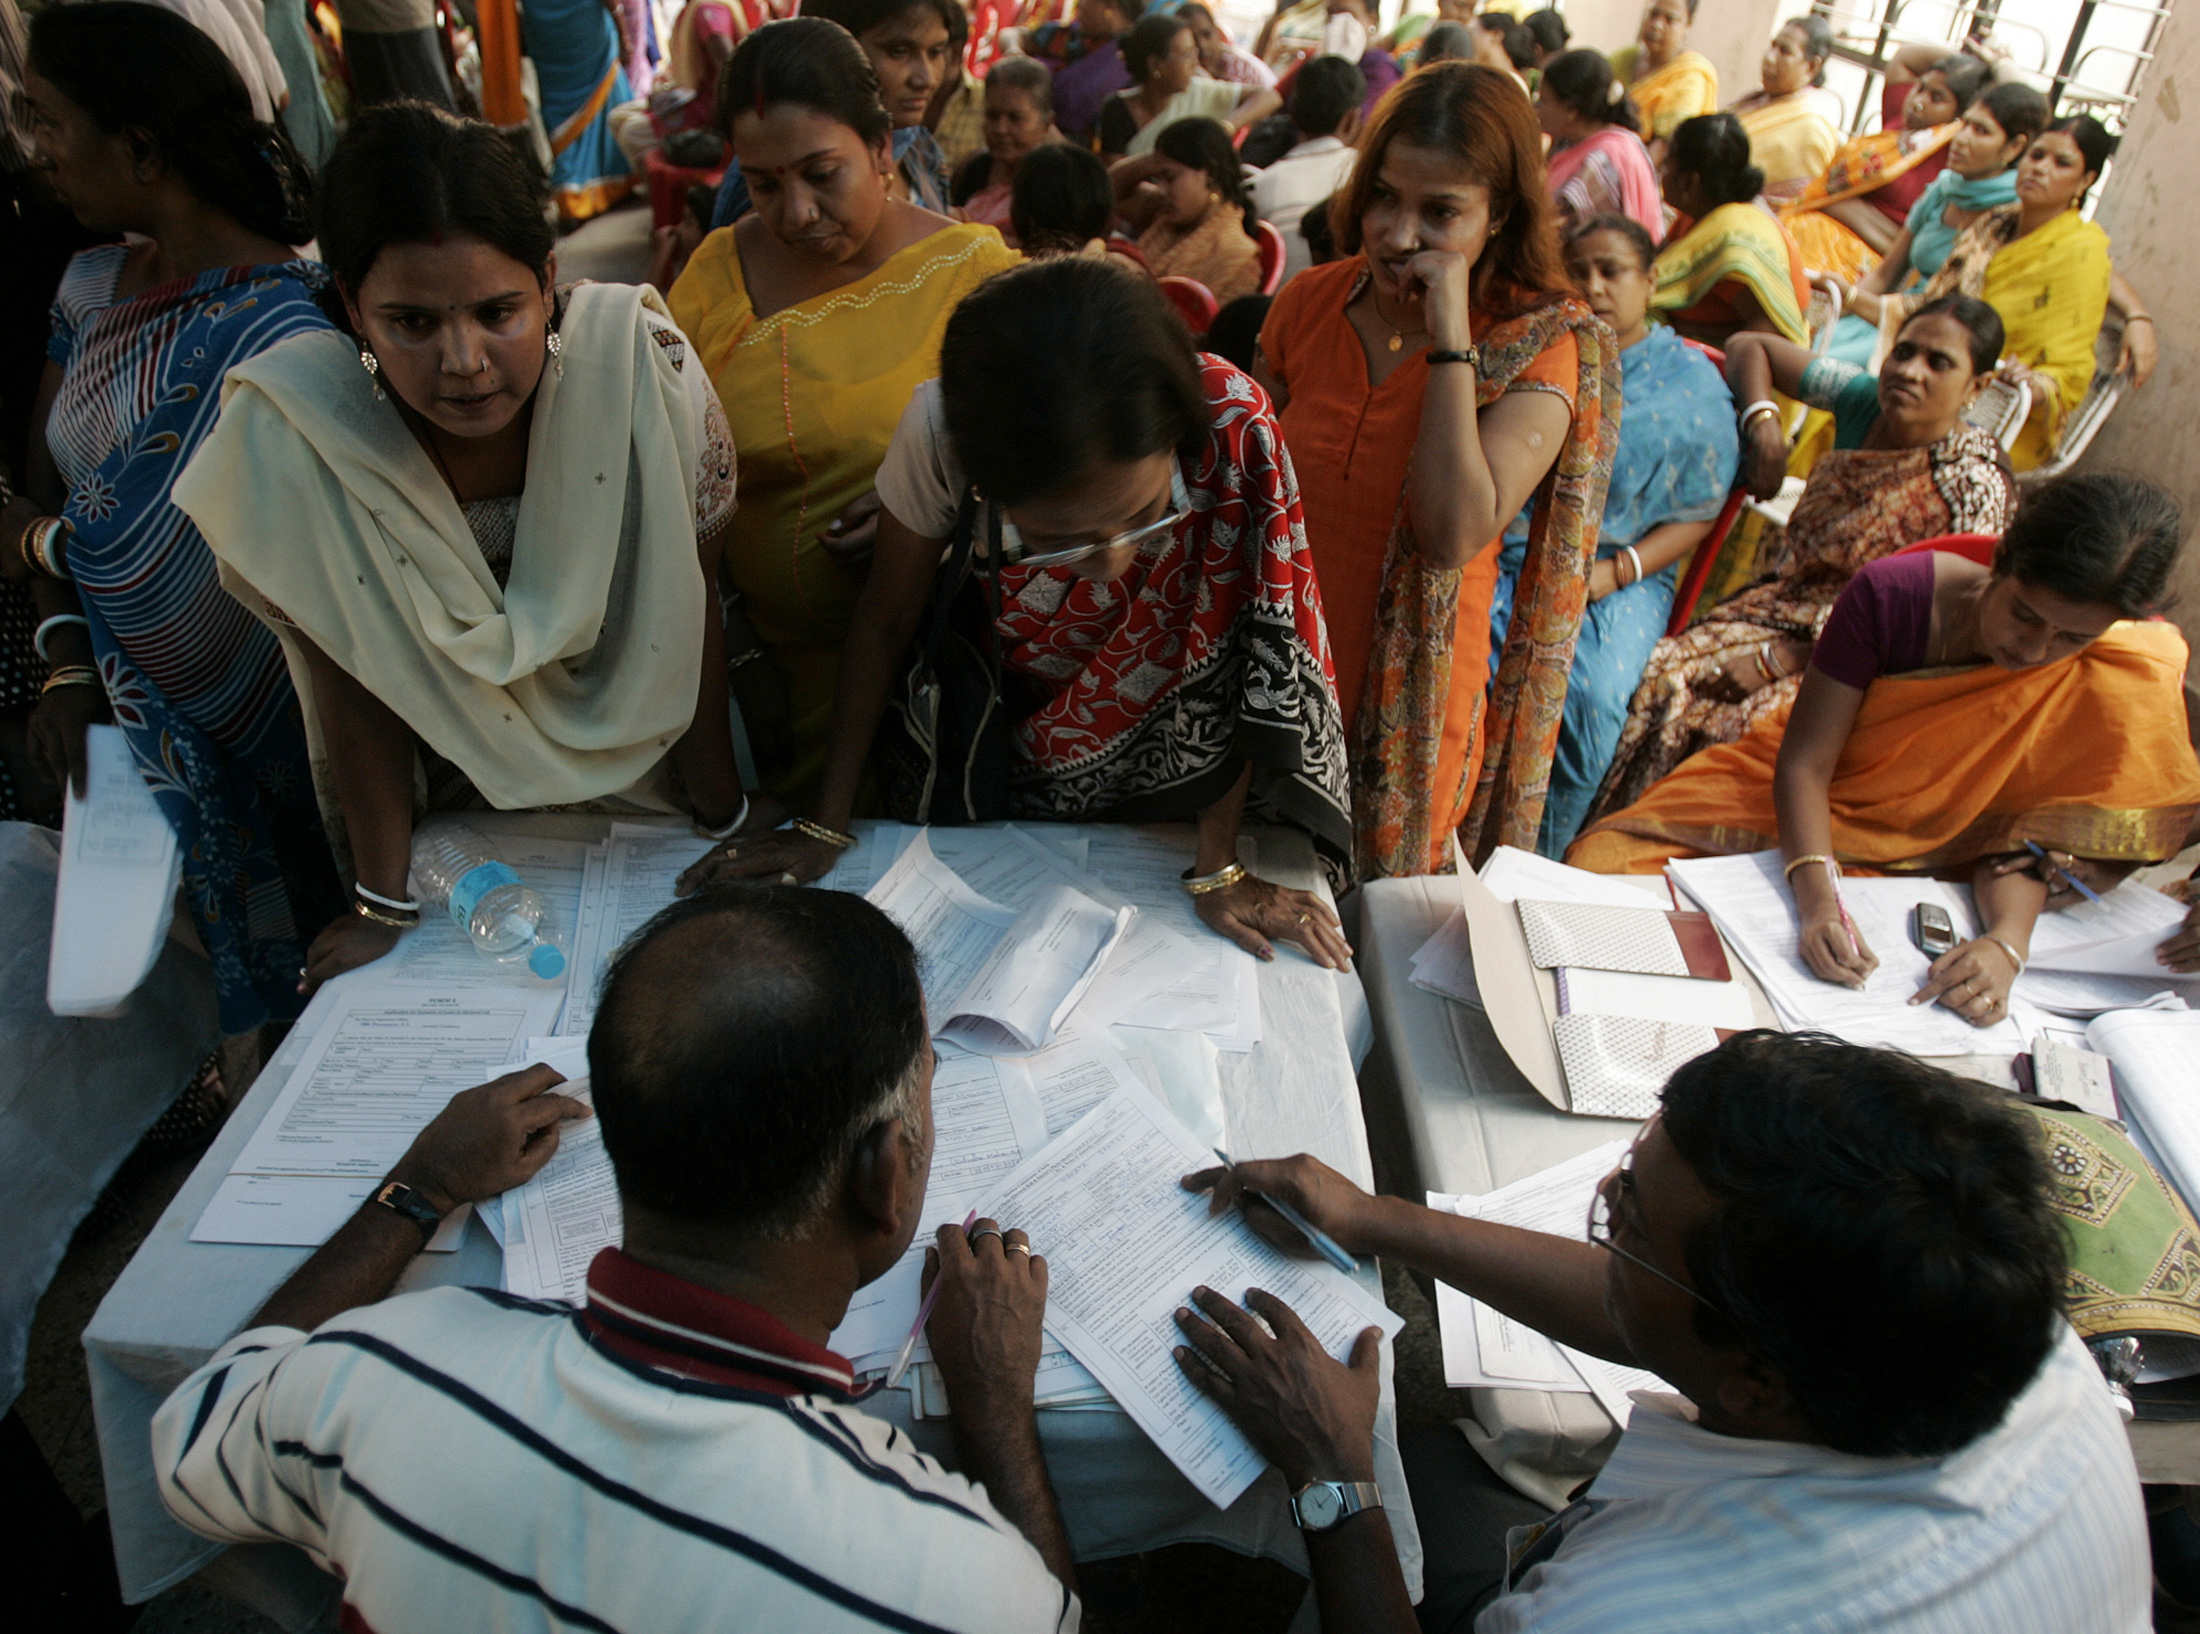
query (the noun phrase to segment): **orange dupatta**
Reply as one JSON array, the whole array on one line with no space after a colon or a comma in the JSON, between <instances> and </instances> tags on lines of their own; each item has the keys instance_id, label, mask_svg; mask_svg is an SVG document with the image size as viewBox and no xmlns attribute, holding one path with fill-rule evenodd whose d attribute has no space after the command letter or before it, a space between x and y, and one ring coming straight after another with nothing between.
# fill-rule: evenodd
<instances>
[{"instance_id":1,"label":"orange dupatta","mask_svg":"<svg viewBox=\"0 0 2200 1634\"><path fill-rule=\"evenodd\" d=\"M1811 179L1796 197L1775 208L1796 241L1809 270L1835 273L1852 282L1877 262L1879 254L1846 225L1823 213L1826 207L1877 191L1944 149L1959 126L1953 122L1923 131L1894 130L1868 134L1845 143L1819 177Z\"/></svg>"},{"instance_id":2,"label":"orange dupatta","mask_svg":"<svg viewBox=\"0 0 2200 1634\"><path fill-rule=\"evenodd\" d=\"M2073 659L2015 673L1984 665L1881 677L1871 683L1830 788L1834 846L1838 860L1860 872L1927 873L1968 865L1980 857L2023 849L2026 840L2103 861L2153 861L2175 854L2200 811L2200 768L2186 734L2182 687L2189 649L2175 625L2151 621L2118 623ZM1566 861L1600 873L1656 873L1673 857L1754 853L1779 844L1772 778L1787 717L1783 711L1738 743L1708 749L1688 760L1635 804L1590 828L1569 850Z\"/></svg>"},{"instance_id":3,"label":"orange dupatta","mask_svg":"<svg viewBox=\"0 0 2200 1634\"><path fill-rule=\"evenodd\" d=\"M1487 743L1473 800L1457 835L1471 862L1480 863L1500 844L1535 848L1575 645L1586 602L1586 568L1596 540L1619 434L1622 367L1609 333L1579 298L1565 297L1492 327L1479 341L1478 408L1496 401L1534 359L1570 329L1579 353L1573 418L1552 470L1539 488L1511 620L1477 728ZM1452 834L1432 814L1457 810L1460 788L1438 793L1435 786L1451 684L1452 647L1463 568L1432 570L1421 566L1403 497L1386 547L1367 680L1352 729L1351 760L1356 872L1362 877L1451 872Z\"/></svg>"}]
</instances>

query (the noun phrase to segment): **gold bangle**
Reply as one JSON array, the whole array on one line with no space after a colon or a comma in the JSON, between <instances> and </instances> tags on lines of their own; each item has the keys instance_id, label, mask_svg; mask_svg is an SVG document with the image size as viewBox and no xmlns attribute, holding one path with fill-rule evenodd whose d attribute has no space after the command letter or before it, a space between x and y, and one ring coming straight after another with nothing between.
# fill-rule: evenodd
<instances>
[{"instance_id":1,"label":"gold bangle","mask_svg":"<svg viewBox=\"0 0 2200 1634\"><path fill-rule=\"evenodd\" d=\"M96 669L89 666L63 666L51 672L46 678L41 688L41 695L61 687L81 685L103 688L103 683Z\"/></svg>"},{"instance_id":2,"label":"gold bangle","mask_svg":"<svg viewBox=\"0 0 2200 1634\"><path fill-rule=\"evenodd\" d=\"M843 851L857 845L857 838L851 834L844 833L807 817L792 818L791 827L808 837Z\"/></svg>"},{"instance_id":3,"label":"gold bangle","mask_svg":"<svg viewBox=\"0 0 2200 1634\"><path fill-rule=\"evenodd\" d=\"M1834 857L1823 854L1809 854L1795 859L1787 864L1783 872L1784 878L1791 881L1794 873L1802 867L1813 865L1822 865L1832 872L1838 872L1838 863Z\"/></svg>"},{"instance_id":4,"label":"gold bangle","mask_svg":"<svg viewBox=\"0 0 2200 1634\"><path fill-rule=\"evenodd\" d=\"M1184 889L1195 898L1230 888L1247 877L1246 871L1239 862L1233 861L1223 868L1211 874L1195 878L1186 878L1183 882Z\"/></svg>"},{"instance_id":5,"label":"gold bangle","mask_svg":"<svg viewBox=\"0 0 2200 1634\"><path fill-rule=\"evenodd\" d=\"M38 556L34 553L33 536L49 518L35 515L18 536L17 547L19 556L28 572L34 577L48 576Z\"/></svg>"},{"instance_id":6,"label":"gold bangle","mask_svg":"<svg viewBox=\"0 0 2200 1634\"><path fill-rule=\"evenodd\" d=\"M356 913L367 920L386 926L403 930L414 928L419 922L417 914L410 918L405 918L382 913L355 897L352 906Z\"/></svg>"}]
</instances>

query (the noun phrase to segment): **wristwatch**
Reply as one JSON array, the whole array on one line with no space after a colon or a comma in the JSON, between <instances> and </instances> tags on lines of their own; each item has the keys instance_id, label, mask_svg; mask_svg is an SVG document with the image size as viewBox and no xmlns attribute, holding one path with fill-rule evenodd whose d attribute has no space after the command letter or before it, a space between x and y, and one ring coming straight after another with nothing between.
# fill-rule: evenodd
<instances>
[{"instance_id":1,"label":"wristwatch","mask_svg":"<svg viewBox=\"0 0 2200 1634\"><path fill-rule=\"evenodd\" d=\"M419 1227L425 1240L433 1237L441 1225L443 1217L410 1186L393 1179L382 1184L373 1195L372 1201L411 1221Z\"/></svg>"},{"instance_id":2,"label":"wristwatch","mask_svg":"<svg viewBox=\"0 0 2200 1634\"><path fill-rule=\"evenodd\" d=\"M1300 1529L1310 1532L1325 1532L1351 1516L1364 1511L1384 1507L1380 1487L1373 1481L1338 1482L1334 1481L1313 1481L1292 1494L1290 1502L1294 1520Z\"/></svg>"},{"instance_id":3,"label":"wristwatch","mask_svg":"<svg viewBox=\"0 0 2200 1634\"><path fill-rule=\"evenodd\" d=\"M1425 361L1431 365L1447 363L1467 363L1478 376L1481 369L1481 357L1479 344L1471 344L1461 349L1432 349L1425 354Z\"/></svg>"}]
</instances>

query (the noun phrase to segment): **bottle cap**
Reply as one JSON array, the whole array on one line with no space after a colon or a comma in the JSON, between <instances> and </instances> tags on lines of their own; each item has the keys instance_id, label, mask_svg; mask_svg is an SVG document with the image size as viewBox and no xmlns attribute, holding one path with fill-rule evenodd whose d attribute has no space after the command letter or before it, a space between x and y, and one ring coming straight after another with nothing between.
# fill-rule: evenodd
<instances>
[{"instance_id":1,"label":"bottle cap","mask_svg":"<svg viewBox=\"0 0 2200 1634\"><path fill-rule=\"evenodd\" d=\"M533 974L545 980L554 980L565 972L567 962L564 953L553 944L543 943L537 945L528 956L528 965Z\"/></svg>"}]
</instances>

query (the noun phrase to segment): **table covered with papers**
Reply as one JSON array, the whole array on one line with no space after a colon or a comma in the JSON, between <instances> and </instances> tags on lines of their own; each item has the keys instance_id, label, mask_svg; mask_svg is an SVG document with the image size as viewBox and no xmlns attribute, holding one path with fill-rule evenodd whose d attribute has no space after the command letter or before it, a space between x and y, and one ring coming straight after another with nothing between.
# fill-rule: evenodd
<instances>
[{"instance_id":1,"label":"table covered with papers","mask_svg":"<svg viewBox=\"0 0 2200 1634\"><path fill-rule=\"evenodd\" d=\"M910 1329L928 1228L983 1203L1028 1228L1053 1267L1047 1352L1038 1384L1043 1445L1075 1550L1089 1559L1200 1539L1306 1567L1280 1481L1167 1361L1167 1314L1198 1279L1238 1291L1249 1280L1285 1295L1341 1351L1364 1325L1395 1331L1371 1262L1354 1277L1275 1255L1233 1216L1214 1223L1173 1181L1219 1144L1241 1157L1309 1150L1365 1184L1373 1177L1353 1072L1368 1029L1360 988L1286 949L1264 965L1205 930L1177 883L1191 855L1190 831L1058 826L922 830L863 824L861 842L823 884L866 892L918 942L939 1062L934 1088L936 1155L917 1250L853 1304L833 1343L864 1372L887 1372ZM673 879L708 846L681 827L571 816L505 815L475 819L513 866L551 901L571 943L568 981L555 987L502 972L442 921L407 936L392 955L324 987L103 1303L85 1336L122 1589L135 1602L197 1572L293 1629L327 1615L332 1584L287 1547L220 1549L170 1520L155 1489L147 1440L151 1413L347 1215L449 1094L531 1059L581 1079L597 980L615 948L671 897ZM574 1298L596 1249L618 1238L618 1204L594 1124L579 1123L535 1181L449 1221L399 1289L459 1282ZM901 1385L869 1403L936 1455L952 1455L943 1391L921 1345ZM1420 1550L1399 1466L1387 1370L1376 1458L1408 1579L1418 1593ZM1309 845L1289 830L1247 836L1264 876L1308 889L1319 884Z\"/></svg>"},{"instance_id":2,"label":"table covered with papers","mask_svg":"<svg viewBox=\"0 0 2200 1634\"><path fill-rule=\"evenodd\" d=\"M1857 1041L1901 1048L1997 1085L2009 1085L2011 1059L2043 1037L2113 1058L2120 1114L2163 1172L2189 1199L2200 1194L2200 1117L2189 1096L2200 1053L2200 984L2167 980L2150 954L2183 910L2138 880L2073 912L2044 915L2008 1020L1980 1032L1938 1006L1907 1007L1927 962L1907 940L1906 907L1919 899L1943 903L1964 937L1972 934L1969 890L1930 880L1845 880L1849 911L1883 964L1862 993L1815 981L1795 956L1792 911L1775 854L1679 862L1671 872L1686 894L1680 906L1706 909L1786 1027L1817 1026ZM1455 878L1375 880L1359 893L1356 948L1377 1034L1361 1083L1378 1173L1386 1189L1537 1229L1580 1234L1589 1189L1637 1126L1626 1120L1570 1114L1541 1095L1508 1054L1483 1008ZM1575 1358L1460 1294L1438 1288L1447 1379L1474 1392L1469 1440L1519 1488L1552 1503L1602 1463L1626 1409L1622 1382L1592 1358ZM1673 907L1662 878L1585 876L1540 858L1501 851L1482 875L1496 895ZM2200 1482L2200 1425L2140 1421L2130 1427L2143 1477L2151 1481Z\"/></svg>"}]
</instances>

